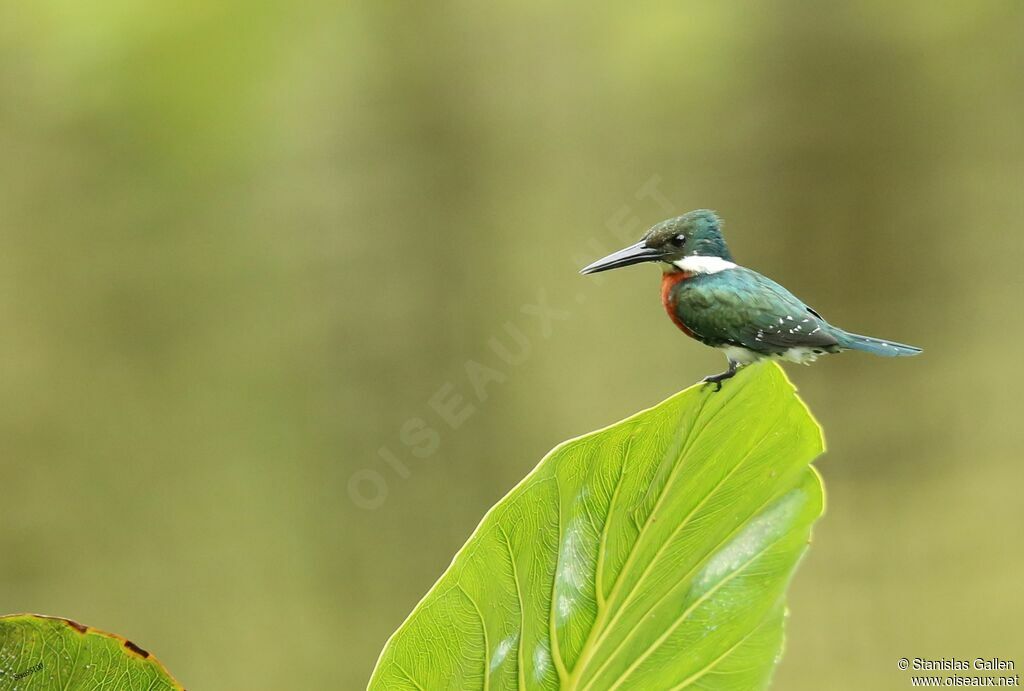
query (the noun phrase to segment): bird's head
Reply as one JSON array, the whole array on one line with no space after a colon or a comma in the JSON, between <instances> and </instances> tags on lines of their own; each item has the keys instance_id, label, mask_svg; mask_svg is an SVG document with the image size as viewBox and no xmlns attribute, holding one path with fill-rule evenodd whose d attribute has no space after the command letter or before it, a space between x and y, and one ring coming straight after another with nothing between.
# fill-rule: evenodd
<instances>
[{"instance_id":1,"label":"bird's head","mask_svg":"<svg viewBox=\"0 0 1024 691\"><path fill-rule=\"evenodd\" d=\"M672 267L686 270L686 264L710 266L708 261L683 261L690 257L706 257L712 262L717 259L731 264L732 258L721 232L721 221L713 211L701 209L659 223L650 228L639 242L601 259L582 269L580 273L589 274L644 262L663 262Z\"/></svg>"}]
</instances>

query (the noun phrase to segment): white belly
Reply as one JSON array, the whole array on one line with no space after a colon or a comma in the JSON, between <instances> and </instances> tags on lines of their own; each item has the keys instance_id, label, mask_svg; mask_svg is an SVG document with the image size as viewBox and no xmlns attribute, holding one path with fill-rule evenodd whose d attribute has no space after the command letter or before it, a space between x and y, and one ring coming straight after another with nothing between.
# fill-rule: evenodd
<instances>
[{"instance_id":1,"label":"white belly","mask_svg":"<svg viewBox=\"0 0 1024 691\"><path fill-rule=\"evenodd\" d=\"M807 347L793 347L778 355L768 356L761 355L745 348L734 346L726 346L721 349L729 359L743 365L751 363L768 357L772 359L789 361L794 363L807 365L814 362L823 352Z\"/></svg>"},{"instance_id":2,"label":"white belly","mask_svg":"<svg viewBox=\"0 0 1024 691\"><path fill-rule=\"evenodd\" d=\"M821 349L816 350L808 347L794 347L789 349L776 358L800 364L809 365L817 359L822 353Z\"/></svg>"},{"instance_id":3,"label":"white belly","mask_svg":"<svg viewBox=\"0 0 1024 691\"><path fill-rule=\"evenodd\" d=\"M721 348L728 359L736 362L742 365L749 364L764 358L764 356L744 348L735 346L726 346Z\"/></svg>"}]
</instances>

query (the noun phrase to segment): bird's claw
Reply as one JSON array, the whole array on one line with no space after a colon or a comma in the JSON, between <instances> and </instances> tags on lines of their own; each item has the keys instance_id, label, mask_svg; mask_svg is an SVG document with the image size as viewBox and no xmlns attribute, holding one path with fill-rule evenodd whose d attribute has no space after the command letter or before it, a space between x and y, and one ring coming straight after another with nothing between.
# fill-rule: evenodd
<instances>
[{"instance_id":1,"label":"bird's claw","mask_svg":"<svg viewBox=\"0 0 1024 691\"><path fill-rule=\"evenodd\" d=\"M739 368L739 364L736 361L729 359L729 367L726 371L719 374L711 375L707 376L702 380L705 386L713 383L716 387L714 392L719 392L722 388L722 382L735 376Z\"/></svg>"}]
</instances>

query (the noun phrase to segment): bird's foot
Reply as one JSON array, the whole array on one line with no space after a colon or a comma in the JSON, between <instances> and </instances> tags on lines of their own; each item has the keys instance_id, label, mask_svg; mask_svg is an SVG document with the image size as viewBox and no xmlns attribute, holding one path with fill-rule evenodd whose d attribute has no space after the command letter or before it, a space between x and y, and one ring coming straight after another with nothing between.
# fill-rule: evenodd
<instances>
[{"instance_id":1,"label":"bird's foot","mask_svg":"<svg viewBox=\"0 0 1024 691\"><path fill-rule=\"evenodd\" d=\"M703 378L702 382L706 385L711 384L715 384L715 392L721 391L722 386L722 382L735 376L738 371L738 362L730 361L728 370L722 373L714 375L710 375Z\"/></svg>"}]
</instances>

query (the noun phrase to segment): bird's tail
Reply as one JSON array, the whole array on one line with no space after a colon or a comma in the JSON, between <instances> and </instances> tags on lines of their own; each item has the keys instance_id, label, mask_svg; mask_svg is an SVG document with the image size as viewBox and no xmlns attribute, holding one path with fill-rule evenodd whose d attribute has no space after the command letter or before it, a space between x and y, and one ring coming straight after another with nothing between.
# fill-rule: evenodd
<instances>
[{"instance_id":1,"label":"bird's tail","mask_svg":"<svg viewBox=\"0 0 1024 691\"><path fill-rule=\"evenodd\" d=\"M837 330L835 336L841 348L868 352L880 356L891 357L912 356L921 353L922 349L917 347L846 332Z\"/></svg>"}]
</instances>

